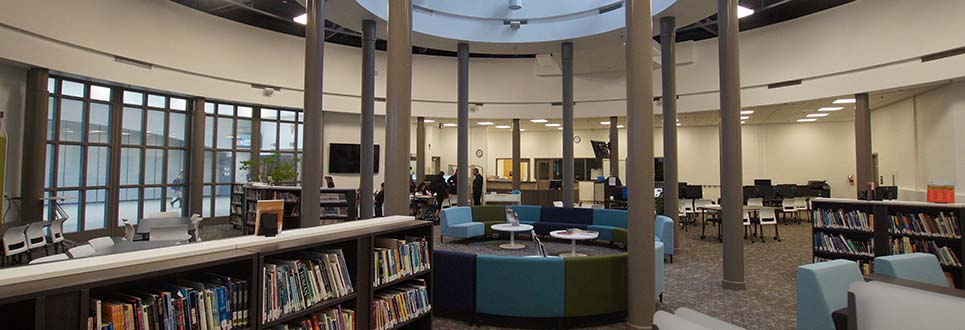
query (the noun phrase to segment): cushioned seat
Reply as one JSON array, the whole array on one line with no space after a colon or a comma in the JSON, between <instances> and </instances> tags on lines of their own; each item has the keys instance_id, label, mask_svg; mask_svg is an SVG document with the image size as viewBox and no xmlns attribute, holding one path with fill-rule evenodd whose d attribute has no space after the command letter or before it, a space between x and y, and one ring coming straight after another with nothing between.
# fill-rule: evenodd
<instances>
[{"instance_id":1,"label":"cushioned seat","mask_svg":"<svg viewBox=\"0 0 965 330\"><path fill-rule=\"evenodd\" d=\"M626 229L618 228L619 229L615 229L611 230L610 234L613 242L620 243L624 245L624 247L627 243L627 231Z\"/></svg>"},{"instance_id":2,"label":"cushioned seat","mask_svg":"<svg viewBox=\"0 0 965 330\"><path fill-rule=\"evenodd\" d=\"M452 207L441 210L440 229L440 239L447 237L468 238L482 236L485 232L484 224L473 222L472 213L470 207Z\"/></svg>"},{"instance_id":3,"label":"cushioned seat","mask_svg":"<svg viewBox=\"0 0 965 330\"><path fill-rule=\"evenodd\" d=\"M655 234L657 239L665 244L665 255L669 256L671 262L673 261L674 249L674 233L675 227L672 219L662 215L657 215L655 219Z\"/></svg>"},{"instance_id":4,"label":"cushioned seat","mask_svg":"<svg viewBox=\"0 0 965 330\"><path fill-rule=\"evenodd\" d=\"M564 259L554 257L546 258L495 256L481 255L477 257L476 304L477 312L481 314L518 317L535 317L556 318L564 316Z\"/></svg>"},{"instance_id":5,"label":"cushioned seat","mask_svg":"<svg viewBox=\"0 0 965 330\"><path fill-rule=\"evenodd\" d=\"M472 319L475 313L476 279L476 254L438 250L433 250L433 259L436 264L445 266L433 268L433 280L444 285L433 286L433 310L440 313Z\"/></svg>"},{"instance_id":6,"label":"cushioned seat","mask_svg":"<svg viewBox=\"0 0 965 330\"><path fill-rule=\"evenodd\" d=\"M540 220L532 224L537 234L544 235L549 235L550 232L557 230L563 230L571 228L587 229L589 225L593 225L593 209L573 208L543 207L540 212Z\"/></svg>"},{"instance_id":7,"label":"cushioned seat","mask_svg":"<svg viewBox=\"0 0 965 330\"><path fill-rule=\"evenodd\" d=\"M627 310L627 253L581 257L570 257L564 258L565 268L565 317L575 317L610 314Z\"/></svg>"},{"instance_id":8,"label":"cushioned seat","mask_svg":"<svg viewBox=\"0 0 965 330\"><path fill-rule=\"evenodd\" d=\"M945 276L936 256L932 254L922 253L911 253L897 255L877 257L874 261L874 273L904 279L921 282L944 287L949 287L949 284Z\"/></svg>"},{"instance_id":9,"label":"cushioned seat","mask_svg":"<svg viewBox=\"0 0 965 330\"><path fill-rule=\"evenodd\" d=\"M489 236L500 233L491 229L491 225L495 224L504 223L506 222L505 206L476 206L471 207L472 213L471 217L472 221L484 224L485 234Z\"/></svg>"},{"instance_id":10,"label":"cushioned seat","mask_svg":"<svg viewBox=\"0 0 965 330\"><path fill-rule=\"evenodd\" d=\"M535 232L540 235L549 235L550 232L558 230L564 230L572 228L588 229L587 225L568 223L558 223L539 221L541 222L532 223Z\"/></svg>"},{"instance_id":11,"label":"cushioned seat","mask_svg":"<svg viewBox=\"0 0 965 330\"><path fill-rule=\"evenodd\" d=\"M510 206L516 213L521 223L525 223L530 224L540 221L541 211L542 207L538 206L533 206L517 205L515 206Z\"/></svg>"},{"instance_id":12,"label":"cushioned seat","mask_svg":"<svg viewBox=\"0 0 965 330\"><path fill-rule=\"evenodd\" d=\"M863 281L863 277L856 262L845 260L834 260L830 261L800 266L797 269L797 280L796 284L797 296L797 329L820 330L835 330L831 315L833 311L846 307L848 287L853 283Z\"/></svg>"},{"instance_id":13,"label":"cushioned seat","mask_svg":"<svg viewBox=\"0 0 965 330\"><path fill-rule=\"evenodd\" d=\"M611 226L599 225L591 225L586 227L588 230L595 231L599 233L598 240L614 241L612 232L615 230L621 230L625 232L625 228Z\"/></svg>"}]
</instances>

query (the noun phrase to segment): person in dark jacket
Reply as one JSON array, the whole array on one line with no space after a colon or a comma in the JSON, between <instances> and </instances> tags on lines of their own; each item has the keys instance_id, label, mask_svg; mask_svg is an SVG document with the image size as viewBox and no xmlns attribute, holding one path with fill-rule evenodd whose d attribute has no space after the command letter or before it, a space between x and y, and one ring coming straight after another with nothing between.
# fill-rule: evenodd
<instances>
[{"instance_id":1,"label":"person in dark jacket","mask_svg":"<svg viewBox=\"0 0 965 330\"><path fill-rule=\"evenodd\" d=\"M453 172L453 173L446 181L448 185L449 193L452 194L456 193L457 191L458 175L458 171L457 170Z\"/></svg>"},{"instance_id":2,"label":"person in dark jacket","mask_svg":"<svg viewBox=\"0 0 965 330\"><path fill-rule=\"evenodd\" d=\"M383 217L383 213L382 206L383 208L385 194L384 193L384 183L382 183L381 186L380 190L375 194L375 209L374 211L375 217Z\"/></svg>"},{"instance_id":3,"label":"person in dark jacket","mask_svg":"<svg viewBox=\"0 0 965 330\"><path fill-rule=\"evenodd\" d=\"M428 188L431 192L435 193L437 204L437 210L441 210L443 206L443 201L449 198L448 188L447 184L444 178L444 172L439 172L437 176L436 176L431 180Z\"/></svg>"},{"instance_id":4,"label":"person in dark jacket","mask_svg":"<svg viewBox=\"0 0 965 330\"><path fill-rule=\"evenodd\" d=\"M474 205L478 206L482 205L481 199L483 192L483 178L480 173L478 168L473 168L473 182L472 187L473 201Z\"/></svg>"}]
</instances>

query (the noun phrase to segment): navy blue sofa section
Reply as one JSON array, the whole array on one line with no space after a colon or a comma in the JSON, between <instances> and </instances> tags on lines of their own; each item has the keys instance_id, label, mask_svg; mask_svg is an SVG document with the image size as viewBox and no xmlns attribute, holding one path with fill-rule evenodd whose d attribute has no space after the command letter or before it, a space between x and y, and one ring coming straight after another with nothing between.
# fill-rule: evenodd
<instances>
[{"instance_id":1,"label":"navy blue sofa section","mask_svg":"<svg viewBox=\"0 0 965 330\"><path fill-rule=\"evenodd\" d=\"M476 307L476 254L439 250L433 250L434 263L444 267L434 267L433 272L434 283L443 283L446 285L433 285L433 311L457 317L474 318Z\"/></svg>"},{"instance_id":2,"label":"navy blue sofa section","mask_svg":"<svg viewBox=\"0 0 965 330\"><path fill-rule=\"evenodd\" d=\"M568 208L542 207L540 215L540 220L532 224L536 233L540 235L548 235L552 231L573 228L587 229L588 226L593 224L593 209L583 208Z\"/></svg>"}]
</instances>

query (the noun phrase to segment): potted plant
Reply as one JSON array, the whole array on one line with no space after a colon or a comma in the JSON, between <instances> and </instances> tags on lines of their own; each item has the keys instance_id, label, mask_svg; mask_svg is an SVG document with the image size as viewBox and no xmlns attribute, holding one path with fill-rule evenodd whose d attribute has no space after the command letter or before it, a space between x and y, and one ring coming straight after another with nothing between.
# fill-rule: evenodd
<instances>
[{"instance_id":1,"label":"potted plant","mask_svg":"<svg viewBox=\"0 0 965 330\"><path fill-rule=\"evenodd\" d=\"M295 165L300 158L294 157L290 161L282 160L280 154L276 153L271 155L261 156L258 164L259 176L256 181L265 182L269 184L282 183L294 183L298 177L298 173ZM251 160L241 162L241 170L250 170L253 164Z\"/></svg>"}]
</instances>

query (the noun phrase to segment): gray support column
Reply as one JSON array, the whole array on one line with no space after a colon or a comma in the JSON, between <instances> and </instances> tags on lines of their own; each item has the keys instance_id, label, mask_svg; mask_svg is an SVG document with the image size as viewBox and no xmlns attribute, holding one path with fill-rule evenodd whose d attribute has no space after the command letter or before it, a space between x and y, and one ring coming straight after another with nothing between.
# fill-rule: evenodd
<instances>
[{"instance_id":1,"label":"gray support column","mask_svg":"<svg viewBox=\"0 0 965 330\"><path fill-rule=\"evenodd\" d=\"M261 107L253 107L252 120L251 145L249 151L251 154L251 164L249 167L250 182L261 182L260 177L260 163L261 141L261 132L260 128L261 124Z\"/></svg>"},{"instance_id":2,"label":"gray support column","mask_svg":"<svg viewBox=\"0 0 965 330\"><path fill-rule=\"evenodd\" d=\"M426 135L425 118L420 116L421 117L417 117L416 144L416 167L415 171L416 175L416 181L419 182L424 181L425 176L426 162Z\"/></svg>"},{"instance_id":3,"label":"gray support column","mask_svg":"<svg viewBox=\"0 0 965 330\"><path fill-rule=\"evenodd\" d=\"M374 217L374 143L375 75L376 25L373 20L364 20L362 26L362 78L361 95L362 99L361 110L361 132L360 143L361 147L360 160L360 185L359 189L360 211L360 219L368 219Z\"/></svg>"},{"instance_id":4,"label":"gray support column","mask_svg":"<svg viewBox=\"0 0 965 330\"><path fill-rule=\"evenodd\" d=\"M628 282L628 314L627 329L652 329L653 318L656 308L654 262L655 264L654 234L653 157L654 150L653 125L652 38L651 7L650 0L627 0L626 5L626 31L627 113L627 184L629 201L628 210L628 278L635 279Z\"/></svg>"},{"instance_id":5,"label":"gray support column","mask_svg":"<svg viewBox=\"0 0 965 330\"><path fill-rule=\"evenodd\" d=\"M737 7L737 0L718 0L719 34L720 116L720 144L721 222L723 241L723 288L728 289L741 290L745 289L743 236L742 158L740 112L741 111L739 49Z\"/></svg>"},{"instance_id":6,"label":"gray support column","mask_svg":"<svg viewBox=\"0 0 965 330\"><path fill-rule=\"evenodd\" d=\"M513 121L512 144L512 171L513 175L512 180L512 184L513 190L520 190L521 186L521 179L523 174L521 172L521 136L520 119L516 118Z\"/></svg>"},{"instance_id":7,"label":"gray support column","mask_svg":"<svg viewBox=\"0 0 965 330\"><path fill-rule=\"evenodd\" d=\"M205 99L197 97L192 100L190 123L191 130L189 150L188 173L188 185L187 189L189 213L201 215L204 208L203 199L204 147L205 118L204 109ZM259 156L256 154L252 154L253 158Z\"/></svg>"},{"instance_id":8,"label":"gray support column","mask_svg":"<svg viewBox=\"0 0 965 330\"><path fill-rule=\"evenodd\" d=\"M469 125L468 127L469 106L468 102L469 96L469 45L461 42L458 47L457 90L457 127L458 131L457 146L458 150L457 155L457 200L459 206L470 206L470 190L469 181L471 178L469 171Z\"/></svg>"},{"instance_id":9,"label":"gray support column","mask_svg":"<svg viewBox=\"0 0 965 330\"><path fill-rule=\"evenodd\" d=\"M573 207L574 203L574 183L575 179L574 174L574 152L573 148L574 128L574 119L573 70L573 43L566 42L561 45L562 75L562 173L562 199L564 207Z\"/></svg>"},{"instance_id":10,"label":"gray support column","mask_svg":"<svg viewBox=\"0 0 965 330\"><path fill-rule=\"evenodd\" d=\"M46 145L48 126L48 118L49 94L47 87L49 72L46 68L30 68L27 73L27 79L23 139L23 150L21 174L22 220L28 222L41 221L47 217L43 213L43 203L45 179Z\"/></svg>"},{"instance_id":11,"label":"gray support column","mask_svg":"<svg viewBox=\"0 0 965 330\"><path fill-rule=\"evenodd\" d=\"M611 116L609 120L610 121L609 134L609 145L610 155L609 159L610 163L610 176L619 177L619 149L618 116Z\"/></svg>"},{"instance_id":12,"label":"gray support column","mask_svg":"<svg viewBox=\"0 0 965 330\"><path fill-rule=\"evenodd\" d=\"M302 228L320 225L320 206L319 202L322 177L322 148L323 138L322 131L323 127L322 108L324 38L325 34L324 27L324 0L307 0L308 21L306 26L305 51L304 102L304 150L302 161L301 224Z\"/></svg>"},{"instance_id":13,"label":"gray support column","mask_svg":"<svg viewBox=\"0 0 965 330\"><path fill-rule=\"evenodd\" d=\"M108 193L107 203L108 207L108 213L107 217L109 230L117 230L108 232L113 236L121 233L118 219L119 195L119 189L111 189ZM109 187L118 187L120 183L121 148L109 148L108 175L108 181L107 183ZM110 105L111 109L109 120L114 123L120 123L123 119L123 88L112 88ZM109 128L110 141L121 141L123 134L123 129L122 125L110 125ZM190 206L190 194L182 197L181 204ZM189 209L182 206L180 215L184 217ZM190 169L188 167L185 179L189 179ZM186 188L183 193L189 194ZM187 163L189 167L191 163L189 159ZM190 137L187 137L189 142L190 147ZM190 107L188 111L193 111Z\"/></svg>"},{"instance_id":14,"label":"gray support column","mask_svg":"<svg viewBox=\"0 0 965 330\"><path fill-rule=\"evenodd\" d=\"M873 177L872 143L871 120L871 113L869 105L869 96L867 93L855 94L856 103L855 106L855 119L854 123L856 154L856 183L858 192L867 191L871 182L877 183L877 178Z\"/></svg>"},{"instance_id":15,"label":"gray support column","mask_svg":"<svg viewBox=\"0 0 965 330\"><path fill-rule=\"evenodd\" d=\"M386 104L385 147L385 195L384 212L385 216L396 215L408 215L410 174L409 170L410 148L411 102L411 62L412 0L396 0L389 2L387 99Z\"/></svg>"},{"instance_id":16,"label":"gray support column","mask_svg":"<svg viewBox=\"0 0 965 330\"><path fill-rule=\"evenodd\" d=\"M677 132L676 120L677 116L676 64L675 55L675 48L676 36L675 17L664 17L660 20L661 32L661 49L662 59L661 64L662 78L663 128L664 164L664 215L672 218L675 224L680 224L678 215L679 203ZM676 249L682 243L680 237L680 230L674 230L674 244Z\"/></svg>"}]
</instances>

